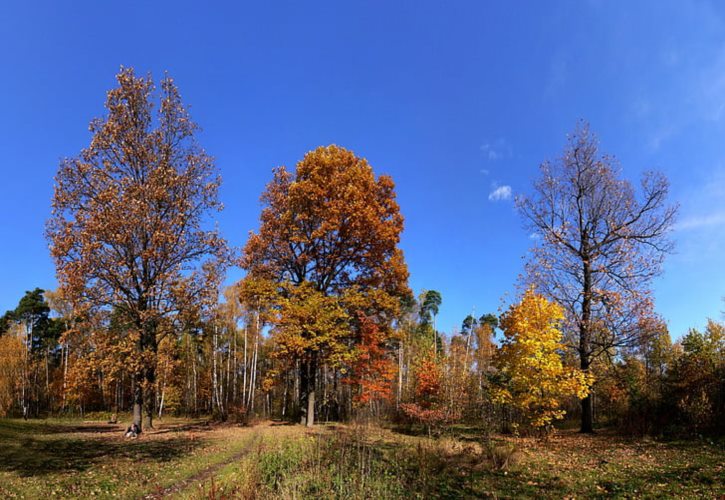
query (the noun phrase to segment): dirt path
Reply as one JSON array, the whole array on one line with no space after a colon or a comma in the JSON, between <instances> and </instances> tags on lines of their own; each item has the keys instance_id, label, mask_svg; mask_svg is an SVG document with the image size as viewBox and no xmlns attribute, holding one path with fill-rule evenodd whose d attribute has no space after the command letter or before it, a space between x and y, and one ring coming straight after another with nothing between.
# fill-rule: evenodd
<instances>
[{"instance_id":1,"label":"dirt path","mask_svg":"<svg viewBox=\"0 0 725 500\"><path fill-rule=\"evenodd\" d=\"M261 434L258 432L255 433L243 447L243 448L225 460L213 464L191 476L163 489L144 496L145 499L162 499L183 492L194 484L203 483L224 467L234 462L238 461L248 454L261 439Z\"/></svg>"}]
</instances>

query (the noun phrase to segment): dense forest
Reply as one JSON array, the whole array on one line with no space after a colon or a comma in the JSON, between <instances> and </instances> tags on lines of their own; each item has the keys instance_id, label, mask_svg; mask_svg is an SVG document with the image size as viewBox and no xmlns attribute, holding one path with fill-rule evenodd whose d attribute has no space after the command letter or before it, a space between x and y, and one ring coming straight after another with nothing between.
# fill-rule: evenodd
<instances>
[{"instance_id":1,"label":"dense forest","mask_svg":"<svg viewBox=\"0 0 725 500\"><path fill-rule=\"evenodd\" d=\"M516 199L524 229L536 236L517 287L519 295L505 310L467 315L454 332L438 331L435 319L447 299L434 289L411 291L405 258L399 246L404 220L391 177L376 174L367 160L340 146L324 146L303 154L294 169L276 168L263 194L259 223L242 249L231 248L213 225L213 214L223 207L218 195L221 180L213 161L195 140L196 128L171 77L164 78L157 89L152 79L122 68L117 87L108 92L105 115L90 124L91 143L75 157L63 160L58 169L47 233L59 285L56 290L31 289L0 320L0 415L30 419L102 412L114 421L125 413L144 431L165 415L188 416L211 415L214 420L250 424L259 419L282 419L310 426L319 421L387 421L437 435L456 423L473 423L491 432L545 435L558 423L575 422L585 434L607 425L625 433L673 436L722 435L725 409L725 326L715 318L674 342L652 299L652 282L672 248L669 236L678 208L668 201L668 181L655 171L644 175L639 190L632 186L583 121L576 126L558 159L543 163L530 195ZM225 273L232 265L246 271L243 280L224 288Z\"/></svg>"}]
</instances>

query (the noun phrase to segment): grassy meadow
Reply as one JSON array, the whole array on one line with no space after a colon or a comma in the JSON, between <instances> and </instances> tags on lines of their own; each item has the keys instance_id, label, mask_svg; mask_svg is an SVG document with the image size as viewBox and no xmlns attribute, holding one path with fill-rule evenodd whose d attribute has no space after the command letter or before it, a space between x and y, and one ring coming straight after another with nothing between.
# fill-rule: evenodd
<instances>
[{"instance_id":1,"label":"grassy meadow","mask_svg":"<svg viewBox=\"0 0 725 500\"><path fill-rule=\"evenodd\" d=\"M725 495L725 451L723 444L706 440L662 442L649 439L626 439L604 431L588 437L566 429L546 438L483 437L476 428L456 427L445 436L431 439L426 435L362 425L321 425L312 430L279 422L264 422L254 426L214 425L202 420L165 420L136 440L122 437L124 425L103 422L58 420L30 421L0 419L0 498L305 498L506 498L529 497L558 498L718 498Z\"/></svg>"}]
</instances>

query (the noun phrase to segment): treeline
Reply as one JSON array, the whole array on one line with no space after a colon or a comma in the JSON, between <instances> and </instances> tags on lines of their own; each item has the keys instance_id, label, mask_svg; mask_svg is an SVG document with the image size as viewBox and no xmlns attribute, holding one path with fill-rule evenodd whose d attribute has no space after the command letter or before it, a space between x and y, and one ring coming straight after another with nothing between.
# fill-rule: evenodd
<instances>
[{"instance_id":1,"label":"treeline","mask_svg":"<svg viewBox=\"0 0 725 500\"><path fill-rule=\"evenodd\" d=\"M548 352L538 327L528 339L520 339L522 329L499 329L499 318L493 314L465 317L458 331L447 334L433 330L432 315L440 304L440 293L425 290L402 310L391 335L383 338L369 324L362 344L346 348L364 352L349 364L322 363L317 376L315 414L323 421L376 418L421 425L434 432L451 423L468 422L495 431L548 429L557 412L567 412L570 419L580 415L576 395L559 390L539 371L522 386L510 378L513 366L523 360L510 357L510 345L535 342L534 350L540 357ZM83 415L88 412L101 412L109 416L132 410L134 373L129 357L134 349L112 316L84 331L69 330L68 306L54 293L37 289L27 292L15 309L3 315L0 347L0 411L7 416ZM238 286L230 287L212 319L169 334L159 345L154 407L158 415L212 416L244 423L255 418L296 418L300 413L300 369L277 355L276 336L267 332L267 320L241 297ZM595 415L597 422L634 434L722 434L724 428L718 416L725 408L725 325L711 320L703 331L693 329L674 345L664 325L639 346L604 359L592 368ZM554 349L548 349L565 366L573 366L559 351L562 333L554 334ZM558 398L556 404L526 393L543 391ZM524 300L511 310L525 308ZM534 421L544 415L545 422Z\"/></svg>"},{"instance_id":2,"label":"treeline","mask_svg":"<svg viewBox=\"0 0 725 500\"><path fill-rule=\"evenodd\" d=\"M366 159L335 145L310 150L292 171L278 167L262 195L260 225L241 250L233 249L209 223L222 205L218 197L220 181L212 160L195 141L195 129L172 78L162 80L159 93L151 79L122 68L117 87L107 93L107 115L91 122L92 142L76 157L63 160L59 167L47 233L59 283L58 291L30 291L0 323L0 413L27 417L100 411L113 415L131 411L135 425L145 428L162 414L201 415L244 422L257 417L285 418L310 426L318 419L385 418L435 431L455 422L470 422L493 430L545 432L567 415L580 418L582 432L592 432L595 420L635 432L723 432L717 416L723 409L723 326L711 320L705 332L692 332L672 346L664 323L655 312L649 287L671 245L667 237L677 208L666 204L667 182L660 174L646 175L638 198L583 123L575 130L560 161L544 164L533 196L516 200L521 213L537 237L523 277L521 298L500 315L467 316L456 332L439 332L435 322L444 297L432 289L415 296L409 287L407 265L399 244L404 222L390 176L376 176ZM222 291L221 284L228 266L239 266L247 273L241 281Z\"/></svg>"}]
</instances>

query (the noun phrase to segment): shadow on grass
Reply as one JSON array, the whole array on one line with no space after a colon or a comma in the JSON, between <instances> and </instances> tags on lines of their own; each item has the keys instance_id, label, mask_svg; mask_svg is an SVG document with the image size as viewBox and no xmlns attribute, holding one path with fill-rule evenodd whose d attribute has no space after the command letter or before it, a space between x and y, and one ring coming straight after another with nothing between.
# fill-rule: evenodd
<instances>
[{"instance_id":1,"label":"shadow on grass","mask_svg":"<svg viewBox=\"0 0 725 500\"><path fill-rule=\"evenodd\" d=\"M270 426L274 427L279 426L293 426L298 425L296 424L298 423L287 420L276 419L272 419Z\"/></svg>"},{"instance_id":2,"label":"shadow on grass","mask_svg":"<svg viewBox=\"0 0 725 500\"><path fill-rule=\"evenodd\" d=\"M105 433L124 432L122 426L111 424L104 424L100 423L94 424L62 423L64 422L40 420L0 419L0 439L4 439L16 437L23 435L40 435L63 434L90 433Z\"/></svg>"},{"instance_id":3,"label":"shadow on grass","mask_svg":"<svg viewBox=\"0 0 725 500\"><path fill-rule=\"evenodd\" d=\"M196 422L192 422L187 424L175 425L152 430L147 433L155 435L171 433L190 432L207 432L212 430L216 427L212 425L207 421L200 421Z\"/></svg>"},{"instance_id":4,"label":"shadow on grass","mask_svg":"<svg viewBox=\"0 0 725 500\"><path fill-rule=\"evenodd\" d=\"M81 437L73 434L81 432L93 433L96 426L58 425L54 424L46 425L42 424L0 420L0 471L8 471L26 477L58 472L84 471L99 464L106 458L116 460L125 458L141 462L166 462L190 453L204 444L203 440L182 436L166 439L150 439L143 436L138 439L126 439L122 437L118 427L99 426L103 433L118 432L118 437L103 436L95 437Z\"/></svg>"},{"instance_id":5,"label":"shadow on grass","mask_svg":"<svg viewBox=\"0 0 725 500\"><path fill-rule=\"evenodd\" d=\"M435 430L429 435L427 428L420 425L402 424L399 424L388 427L391 432L402 435L414 437L423 437L421 438L432 437L437 438L444 437L448 437L467 442L479 442L484 439L490 439L491 435L482 428L470 426L452 426L447 428Z\"/></svg>"}]
</instances>

